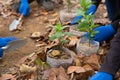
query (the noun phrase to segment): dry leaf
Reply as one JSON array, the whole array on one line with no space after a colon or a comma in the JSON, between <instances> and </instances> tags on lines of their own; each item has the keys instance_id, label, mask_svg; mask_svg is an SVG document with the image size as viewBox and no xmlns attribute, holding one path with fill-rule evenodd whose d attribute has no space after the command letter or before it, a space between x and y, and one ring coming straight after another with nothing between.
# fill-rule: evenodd
<instances>
[{"instance_id":1,"label":"dry leaf","mask_svg":"<svg viewBox=\"0 0 120 80\"><path fill-rule=\"evenodd\" d=\"M78 73L82 73L87 71L82 67L78 66L70 66L67 71L67 74L70 74L74 72Z\"/></svg>"},{"instance_id":2,"label":"dry leaf","mask_svg":"<svg viewBox=\"0 0 120 80\"><path fill-rule=\"evenodd\" d=\"M57 76L58 70L57 68L51 68L50 70L50 74L48 80L57 80Z\"/></svg>"},{"instance_id":3,"label":"dry leaf","mask_svg":"<svg viewBox=\"0 0 120 80\"><path fill-rule=\"evenodd\" d=\"M55 12L55 13L51 15L54 17L58 16L58 13Z\"/></svg>"},{"instance_id":4,"label":"dry leaf","mask_svg":"<svg viewBox=\"0 0 120 80\"><path fill-rule=\"evenodd\" d=\"M79 39L75 36L71 36L67 38L71 41L69 41L69 46L75 46L77 44L78 40Z\"/></svg>"},{"instance_id":5,"label":"dry leaf","mask_svg":"<svg viewBox=\"0 0 120 80\"><path fill-rule=\"evenodd\" d=\"M91 66L87 64L88 65L83 66L83 68L87 71L92 71L93 70Z\"/></svg>"},{"instance_id":6,"label":"dry leaf","mask_svg":"<svg viewBox=\"0 0 120 80\"><path fill-rule=\"evenodd\" d=\"M97 55L95 54L92 55L86 59L85 58L85 62L91 66L92 66L93 69L98 70L99 68L99 60Z\"/></svg>"},{"instance_id":7,"label":"dry leaf","mask_svg":"<svg viewBox=\"0 0 120 80\"><path fill-rule=\"evenodd\" d=\"M103 24L104 25L110 23L110 21L106 18L96 18L95 20L94 18L94 23L99 24Z\"/></svg>"},{"instance_id":8,"label":"dry leaf","mask_svg":"<svg viewBox=\"0 0 120 80\"><path fill-rule=\"evenodd\" d=\"M14 78L14 76L10 74L2 74L2 77L0 77L0 80L10 80L8 79L12 80L10 79Z\"/></svg>"},{"instance_id":9,"label":"dry leaf","mask_svg":"<svg viewBox=\"0 0 120 80\"><path fill-rule=\"evenodd\" d=\"M38 38L42 35L41 32L34 32L33 34L32 32L31 38Z\"/></svg>"},{"instance_id":10,"label":"dry leaf","mask_svg":"<svg viewBox=\"0 0 120 80\"><path fill-rule=\"evenodd\" d=\"M61 68L58 68L58 72L59 70L57 80L69 80L69 78L65 71L63 67L59 67Z\"/></svg>"},{"instance_id":11,"label":"dry leaf","mask_svg":"<svg viewBox=\"0 0 120 80\"><path fill-rule=\"evenodd\" d=\"M108 17L108 13L107 12L103 14L103 17L106 18Z\"/></svg>"},{"instance_id":12,"label":"dry leaf","mask_svg":"<svg viewBox=\"0 0 120 80\"><path fill-rule=\"evenodd\" d=\"M15 66L19 66L18 67L25 62L26 59L27 61L28 56L25 56L19 60L15 65Z\"/></svg>"},{"instance_id":13,"label":"dry leaf","mask_svg":"<svg viewBox=\"0 0 120 80\"><path fill-rule=\"evenodd\" d=\"M42 43L37 44L36 47L40 47L47 46L47 44L46 43L42 41Z\"/></svg>"},{"instance_id":14,"label":"dry leaf","mask_svg":"<svg viewBox=\"0 0 120 80\"><path fill-rule=\"evenodd\" d=\"M100 49L98 54L100 55L104 55L105 54L104 49Z\"/></svg>"},{"instance_id":15,"label":"dry leaf","mask_svg":"<svg viewBox=\"0 0 120 80\"><path fill-rule=\"evenodd\" d=\"M56 18L50 19L49 20L50 23L52 24L56 24L58 22L59 18L57 16Z\"/></svg>"},{"instance_id":16,"label":"dry leaf","mask_svg":"<svg viewBox=\"0 0 120 80\"><path fill-rule=\"evenodd\" d=\"M43 15L48 15L48 12L45 10L41 10L40 14Z\"/></svg>"},{"instance_id":17,"label":"dry leaf","mask_svg":"<svg viewBox=\"0 0 120 80\"><path fill-rule=\"evenodd\" d=\"M45 70L43 75L42 78L43 80L47 80L50 75L51 74L50 69L49 70Z\"/></svg>"},{"instance_id":18,"label":"dry leaf","mask_svg":"<svg viewBox=\"0 0 120 80\"><path fill-rule=\"evenodd\" d=\"M20 71L24 73L25 72L32 72L36 71L37 68L35 67L33 67L23 64L20 66Z\"/></svg>"},{"instance_id":19,"label":"dry leaf","mask_svg":"<svg viewBox=\"0 0 120 80\"><path fill-rule=\"evenodd\" d=\"M77 58L75 58L74 61L76 66L81 66L81 61Z\"/></svg>"}]
</instances>

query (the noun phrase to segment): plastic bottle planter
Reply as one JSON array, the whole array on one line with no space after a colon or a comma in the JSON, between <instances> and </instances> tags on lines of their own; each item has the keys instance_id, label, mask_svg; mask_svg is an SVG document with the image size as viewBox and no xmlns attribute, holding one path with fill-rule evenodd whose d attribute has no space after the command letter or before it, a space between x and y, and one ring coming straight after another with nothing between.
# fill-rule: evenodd
<instances>
[{"instance_id":1,"label":"plastic bottle planter","mask_svg":"<svg viewBox=\"0 0 120 80\"><path fill-rule=\"evenodd\" d=\"M94 53L97 53L99 48L99 42L95 41L94 40L90 41L90 44L87 38L84 37L80 39L79 40L77 44L76 49L77 54L81 54L81 53L85 55L85 56L89 56Z\"/></svg>"},{"instance_id":2,"label":"plastic bottle planter","mask_svg":"<svg viewBox=\"0 0 120 80\"><path fill-rule=\"evenodd\" d=\"M60 11L60 19L62 23L69 22L76 16L77 16L76 10L71 10L69 13L68 9L64 9Z\"/></svg>"},{"instance_id":3,"label":"plastic bottle planter","mask_svg":"<svg viewBox=\"0 0 120 80\"><path fill-rule=\"evenodd\" d=\"M47 63L52 67L57 67L61 66L65 68L66 68L72 64L73 60L73 54L72 56L73 52L68 49L64 47L62 47L62 49L65 53L69 55L69 58L67 59L58 59L50 57L49 58L49 53L50 55L52 51L57 49L50 49L47 53Z\"/></svg>"},{"instance_id":4,"label":"plastic bottle planter","mask_svg":"<svg viewBox=\"0 0 120 80\"><path fill-rule=\"evenodd\" d=\"M81 32L78 30L77 29L77 25L70 25L69 27L69 31L74 35L79 37L83 36L86 32Z\"/></svg>"}]
</instances>

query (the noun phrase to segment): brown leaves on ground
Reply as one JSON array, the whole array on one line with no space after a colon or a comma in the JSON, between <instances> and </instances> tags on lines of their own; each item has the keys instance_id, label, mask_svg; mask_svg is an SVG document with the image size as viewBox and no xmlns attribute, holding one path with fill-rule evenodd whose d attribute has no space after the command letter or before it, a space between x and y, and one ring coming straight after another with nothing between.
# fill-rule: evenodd
<instances>
[{"instance_id":1,"label":"brown leaves on ground","mask_svg":"<svg viewBox=\"0 0 120 80\"><path fill-rule=\"evenodd\" d=\"M67 74L70 74L74 72L77 73L82 73L87 71L82 67L78 66L70 66L67 71Z\"/></svg>"},{"instance_id":2,"label":"brown leaves on ground","mask_svg":"<svg viewBox=\"0 0 120 80\"><path fill-rule=\"evenodd\" d=\"M49 76L48 80L69 80L69 78L64 69L65 68L59 67L61 68L51 68L50 70L51 72Z\"/></svg>"},{"instance_id":3,"label":"brown leaves on ground","mask_svg":"<svg viewBox=\"0 0 120 80\"><path fill-rule=\"evenodd\" d=\"M99 69L100 65L99 59L99 55L94 54L88 57L80 55L73 54L74 56L74 63L66 69L62 68L63 67L57 68L51 68L44 70L40 68L42 67L40 66L39 66L35 63L37 58L42 59L40 60L45 61L46 59L46 51L52 47L58 44L59 42L59 40L49 41L49 36L51 36L56 31L50 26L52 26L58 22L59 18L59 14L58 13L53 11L50 16L52 17L50 19L49 16L49 12L45 11L46 10L42 10L39 12L34 14L34 17L37 17L37 21L43 23L47 23L50 25L47 28L45 33L35 32L30 36L35 42L36 46L39 49L34 52L36 53L33 53L20 59L15 65L16 65L18 69L14 75L10 74L5 74L1 75L0 80L4 80L11 79L16 80L16 78L22 80L27 79L31 79L35 80L37 78L39 80L39 79L52 80L70 80L70 76L72 80L88 80L89 76L91 76L94 72L94 71ZM2 16L6 18L7 17L14 13L12 12L11 12L9 8L3 5L8 5L5 3L2 4L0 1L0 14L2 14ZM67 47L75 46L78 41L78 37L74 36L69 36L71 37L64 37L69 40ZM102 24L104 25L109 23L108 19L104 18L99 18L94 20L94 22L97 24ZM102 48L101 54L103 54L105 53L103 49ZM79 5L76 5L77 2L75 1L72 2L76 4L75 5L77 6ZM67 22L63 24L67 24L71 22ZM45 66L43 65L42 65L43 68ZM13 0L9 0L7 1L11 1ZM56 1L60 1L62 0L58 0ZM5 2L7 0L3 1ZM65 2L65 1L66 0L62 1ZM41 62L44 63L46 62ZM53 0L55 1L57 0ZM51 25L52 23L53 25ZM42 20L44 21L41 21Z\"/></svg>"},{"instance_id":4,"label":"brown leaves on ground","mask_svg":"<svg viewBox=\"0 0 120 80\"><path fill-rule=\"evenodd\" d=\"M91 55L90 57L86 57L84 60L84 63L89 64L94 70L98 70L100 66L99 61L99 57L95 54Z\"/></svg>"},{"instance_id":5,"label":"brown leaves on ground","mask_svg":"<svg viewBox=\"0 0 120 80\"><path fill-rule=\"evenodd\" d=\"M94 23L99 24L106 25L104 24L109 24L111 22L106 18L96 18L95 20L94 18Z\"/></svg>"},{"instance_id":6,"label":"brown leaves on ground","mask_svg":"<svg viewBox=\"0 0 120 80\"><path fill-rule=\"evenodd\" d=\"M12 80L17 80L14 77L16 76L13 75L12 74L4 74L0 77L0 80L11 80L12 79ZM13 79L14 78L14 79Z\"/></svg>"}]
</instances>

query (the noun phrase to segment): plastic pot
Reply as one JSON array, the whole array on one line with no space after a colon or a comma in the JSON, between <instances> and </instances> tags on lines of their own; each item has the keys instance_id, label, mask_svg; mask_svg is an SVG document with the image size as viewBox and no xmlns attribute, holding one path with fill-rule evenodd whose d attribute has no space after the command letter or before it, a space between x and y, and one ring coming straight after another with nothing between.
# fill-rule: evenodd
<instances>
[{"instance_id":1,"label":"plastic pot","mask_svg":"<svg viewBox=\"0 0 120 80\"><path fill-rule=\"evenodd\" d=\"M77 16L76 10L74 10L68 11L68 9L64 9L60 11L60 19L62 23L69 22L76 16Z\"/></svg>"},{"instance_id":2,"label":"plastic pot","mask_svg":"<svg viewBox=\"0 0 120 80\"><path fill-rule=\"evenodd\" d=\"M79 39L77 44L76 49L77 54L84 54L86 56L90 56L90 55L98 52L99 46L99 42L92 40L89 42L88 38L84 37L80 38L82 39Z\"/></svg>"},{"instance_id":3,"label":"plastic pot","mask_svg":"<svg viewBox=\"0 0 120 80\"><path fill-rule=\"evenodd\" d=\"M64 47L62 47L62 51L63 51L67 54L71 56L67 59L57 59L49 57L48 55L51 54L51 51L56 50L57 47L56 47L54 48L53 48L49 50L48 49L47 56L47 63L52 67L58 67L62 66L62 67L66 68L72 64L73 60L73 54L72 56L73 52L72 51Z\"/></svg>"},{"instance_id":4,"label":"plastic pot","mask_svg":"<svg viewBox=\"0 0 120 80\"><path fill-rule=\"evenodd\" d=\"M85 33L86 35L86 32L82 32L78 30L77 29L77 25L70 25L69 28L69 32L70 32L74 35L80 37L84 35Z\"/></svg>"}]
</instances>

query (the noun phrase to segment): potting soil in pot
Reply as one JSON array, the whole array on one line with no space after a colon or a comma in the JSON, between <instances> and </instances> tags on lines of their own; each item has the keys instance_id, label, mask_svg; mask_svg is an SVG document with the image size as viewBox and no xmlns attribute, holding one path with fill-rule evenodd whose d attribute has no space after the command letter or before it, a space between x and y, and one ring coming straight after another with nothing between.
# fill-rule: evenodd
<instances>
[{"instance_id":1,"label":"potting soil in pot","mask_svg":"<svg viewBox=\"0 0 120 80\"><path fill-rule=\"evenodd\" d=\"M61 66L65 68L66 68L71 65L73 61L73 57L71 53L73 52L71 51L70 50L66 48L62 48L63 50L62 54L59 50L49 50L47 53L47 63L52 67L57 67Z\"/></svg>"}]
</instances>

